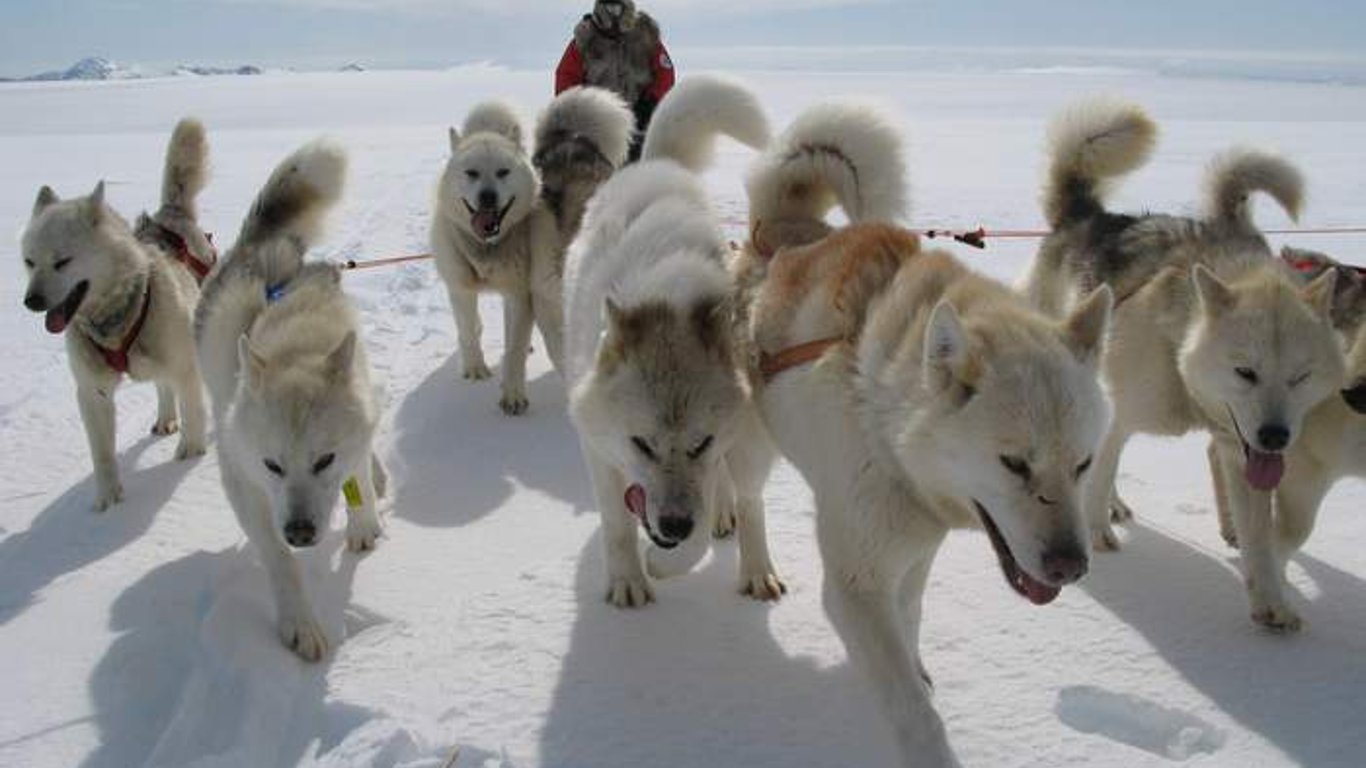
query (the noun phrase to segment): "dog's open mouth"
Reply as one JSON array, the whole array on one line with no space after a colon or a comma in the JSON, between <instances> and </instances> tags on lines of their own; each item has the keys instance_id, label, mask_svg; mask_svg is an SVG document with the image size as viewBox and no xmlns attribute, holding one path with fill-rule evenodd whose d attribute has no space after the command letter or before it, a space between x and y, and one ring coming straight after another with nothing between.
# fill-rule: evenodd
<instances>
[{"instance_id":1,"label":"dog's open mouth","mask_svg":"<svg viewBox=\"0 0 1366 768\"><path fill-rule=\"evenodd\" d=\"M638 484L632 484L625 492L624 501L628 510L640 523L650 541L662 549L668 550L677 547L680 542L668 540L662 537L655 532L649 522L647 511L647 497L644 488Z\"/></svg>"},{"instance_id":2,"label":"dog's open mouth","mask_svg":"<svg viewBox=\"0 0 1366 768\"><path fill-rule=\"evenodd\" d=\"M89 287L88 281L80 281L60 304L47 311L45 318L45 326L48 333L59 334L64 331L79 308L87 294Z\"/></svg>"},{"instance_id":3,"label":"dog's open mouth","mask_svg":"<svg viewBox=\"0 0 1366 768\"><path fill-rule=\"evenodd\" d=\"M1003 575L1007 583L1012 589L1035 605L1045 605L1053 601L1059 594L1062 588L1042 583L1035 579L1021 568L999 529L983 506L974 500L974 504L998 558Z\"/></svg>"},{"instance_id":4,"label":"dog's open mouth","mask_svg":"<svg viewBox=\"0 0 1366 768\"><path fill-rule=\"evenodd\" d=\"M516 201L515 195L508 202L501 210L495 207L473 207L467 201L463 201L470 215L470 226L476 234L486 240L498 237L501 233L503 223Z\"/></svg>"},{"instance_id":5,"label":"dog's open mouth","mask_svg":"<svg viewBox=\"0 0 1366 768\"><path fill-rule=\"evenodd\" d=\"M1349 388L1342 390L1341 395L1346 404L1354 411L1361 414L1366 414L1366 380L1361 380L1352 384Z\"/></svg>"},{"instance_id":6,"label":"dog's open mouth","mask_svg":"<svg viewBox=\"0 0 1366 768\"><path fill-rule=\"evenodd\" d=\"M1242 444L1245 457L1245 478L1250 487L1256 490L1266 492L1273 491L1279 486L1285 470L1284 457L1281 452L1265 452L1254 449L1243 439Z\"/></svg>"}]
</instances>

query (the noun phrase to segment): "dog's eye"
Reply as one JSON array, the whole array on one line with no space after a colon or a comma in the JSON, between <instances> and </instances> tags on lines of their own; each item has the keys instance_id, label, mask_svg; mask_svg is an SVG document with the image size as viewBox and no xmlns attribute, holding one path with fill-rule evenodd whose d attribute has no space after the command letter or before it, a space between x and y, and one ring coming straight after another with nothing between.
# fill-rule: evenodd
<instances>
[{"instance_id":1,"label":"dog's eye","mask_svg":"<svg viewBox=\"0 0 1366 768\"><path fill-rule=\"evenodd\" d=\"M270 473L279 477L284 477L285 473L282 467L276 462L270 459L264 459L264 465Z\"/></svg>"},{"instance_id":2,"label":"dog's eye","mask_svg":"<svg viewBox=\"0 0 1366 768\"><path fill-rule=\"evenodd\" d=\"M502 179L506 179L510 174L510 170L505 168L496 171L496 178L501 180Z\"/></svg>"},{"instance_id":3,"label":"dog's eye","mask_svg":"<svg viewBox=\"0 0 1366 768\"><path fill-rule=\"evenodd\" d=\"M68 257L69 258L61 258L54 262L54 269L58 271L62 270L71 263L72 259Z\"/></svg>"},{"instance_id":4,"label":"dog's eye","mask_svg":"<svg viewBox=\"0 0 1366 768\"><path fill-rule=\"evenodd\" d=\"M1313 372L1307 371L1291 379L1288 383L1289 387L1294 388L1299 386L1306 382L1311 376Z\"/></svg>"},{"instance_id":5,"label":"dog's eye","mask_svg":"<svg viewBox=\"0 0 1366 768\"><path fill-rule=\"evenodd\" d=\"M328 453L320 458L313 466L313 472L315 475L320 474L328 469L334 462L336 457L335 453Z\"/></svg>"},{"instance_id":6,"label":"dog's eye","mask_svg":"<svg viewBox=\"0 0 1366 768\"><path fill-rule=\"evenodd\" d=\"M1090 469L1092 465L1093 457L1088 457L1075 468L1075 477L1079 479Z\"/></svg>"},{"instance_id":7,"label":"dog's eye","mask_svg":"<svg viewBox=\"0 0 1366 768\"><path fill-rule=\"evenodd\" d=\"M1029 465L1021 458L1005 455L1001 455L999 459L1004 468L1012 474L1026 481L1030 479L1032 475Z\"/></svg>"},{"instance_id":8,"label":"dog's eye","mask_svg":"<svg viewBox=\"0 0 1366 768\"><path fill-rule=\"evenodd\" d=\"M31 270L35 267L35 263L30 259L25 258L23 261L26 267Z\"/></svg>"},{"instance_id":9,"label":"dog's eye","mask_svg":"<svg viewBox=\"0 0 1366 768\"><path fill-rule=\"evenodd\" d=\"M1238 376L1249 384L1256 385L1259 380L1257 373L1252 369L1244 367L1239 367L1234 370Z\"/></svg>"},{"instance_id":10,"label":"dog's eye","mask_svg":"<svg viewBox=\"0 0 1366 768\"><path fill-rule=\"evenodd\" d=\"M656 461L657 457L653 449L643 437L635 436L631 438L632 445L645 457L651 461Z\"/></svg>"},{"instance_id":11,"label":"dog's eye","mask_svg":"<svg viewBox=\"0 0 1366 768\"><path fill-rule=\"evenodd\" d=\"M714 440L713 436L709 435L702 440L692 449L688 453L688 458L695 460L703 456L711 446Z\"/></svg>"},{"instance_id":12,"label":"dog's eye","mask_svg":"<svg viewBox=\"0 0 1366 768\"><path fill-rule=\"evenodd\" d=\"M472 181L478 181L480 178L480 173L478 170L474 170L466 170L465 174L468 179Z\"/></svg>"}]
</instances>

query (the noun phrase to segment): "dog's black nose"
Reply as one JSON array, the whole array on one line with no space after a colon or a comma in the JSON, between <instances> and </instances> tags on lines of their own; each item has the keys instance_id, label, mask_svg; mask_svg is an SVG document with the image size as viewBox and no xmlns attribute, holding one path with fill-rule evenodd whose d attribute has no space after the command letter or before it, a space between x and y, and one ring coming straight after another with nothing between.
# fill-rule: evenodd
<instances>
[{"instance_id":1,"label":"dog's black nose","mask_svg":"<svg viewBox=\"0 0 1366 768\"><path fill-rule=\"evenodd\" d=\"M1055 585L1061 586L1074 583L1081 579L1088 571L1088 559L1086 555L1079 547L1062 547L1046 551L1042 557L1042 564L1046 577Z\"/></svg>"},{"instance_id":2,"label":"dog's black nose","mask_svg":"<svg viewBox=\"0 0 1366 768\"><path fill-rule=\"evenodd\" d=\"M1281 425L1265 425L1260 428L1257 435L1258 441L1263 449L1269 451L1280 451L1288 445L1290 438L1289 430Z\"/></svg>"},{"instance_id":3,"label":"dog's black nose","mask_svg":"<svg viewBox=\"0 0 1366 768\"><path fill-rule=\"evenodd\" d=\"M287 543L294 547L310 547L316 542L317 530L313 521L302 518L296 518L288 521L284 527L284 532Z\"/></svg>"},{"instance_id":4,"label":"dog's black nose","mask_svg":"<svg viewBox=\"0 0 1366 768\"><path fill-rule=\"evenodd\" d=\"M41 312L47 310L46 301L42 296L34 293L28 293L24 299L24 306L31 311L36 312Z\"/></svg>"},{"instance_id":5,"label":"dog's black nose","mask_svg":"<svg viewBox=\"0 0 1366 768\"><path fill-rule=\"evenodd\" d=\"M694 527L694 521L691 517L677 516L660 516L659 522L660 531L663 536L674 541L682 541L688 538Z\"/></svg>"},{"instance_id":6,"label":"dog's black nose","mask_svg":"<svg viewBox=\"0 0 1366 768\"><path fill-rule=\"evenodd\" d=\"M499 203L498 194L492 190L484 190L480 192L478 199L479 207L487 209L499 209Z\"/></svg>"}]
</instances>

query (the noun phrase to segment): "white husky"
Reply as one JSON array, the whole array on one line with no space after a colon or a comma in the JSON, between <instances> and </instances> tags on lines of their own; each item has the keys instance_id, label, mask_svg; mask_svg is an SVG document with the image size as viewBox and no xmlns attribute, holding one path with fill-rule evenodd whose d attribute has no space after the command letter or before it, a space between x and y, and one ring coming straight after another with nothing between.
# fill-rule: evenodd
<instances>
[{"instance_id":1,"label":"white husky","mask_svg":"<svg viewBox=\"0 0 1366 768\"><path fill-rule=\"evenodd\" d=\"M304 263L303 256L319 230L321 215L340 197L345 167L344 152L330 143L316 142L298 150L275 170L249 212L236 244L207 284L195 319L201 365L213 402L223 486L241 525L264 561L274 589L281 639L301 657L313 662L325 655L329 644L309 601L292 548L313 546L325 535L344 483L347 487L347 544L352 551L373 549L381 533L375 502L384 492L385 476L370 447L379 414L355 314L340 287L340 272L333 265Z\"/></svg>"},{"instance_id":2,"label":"white husky","mask_svg":"<svg viewBox=\"0 0 1366 768\"><path fill-rule=\"evenodd\" d=\"M1269 250L1250 220L1249 197L1253 191L1267 191L1294 214L1302 197L1300 175L1280 158L1247 150L1228 153L1211 167L1207 218L1195 220L1156 215L1126 216L1105 211L1101 194L1110 178L1138 166L1147 157L1155 128L1139 108L1122 104L1092 104L1065 113L1055 125L1045 208L1056 231L1045 242L1031 273L1031 293L1050 309L1065 307L1070 296L1098 284L1108 284L1120 297L1103 370L1116 411L1097 459L1086 502L1094 546L1105 550L1119 545L1110 523L1114 481L1123 447L1133 433L1180 434L1195 429L1208 429L1214 438L1215 474L1225 491L1242 546L1254 621L1273 628L1288 628L1296 622L1282 596L1268 535L1271 497L1285 470L1284 452L1294 445L1307 412L1339 388L1343 374L1342 353L1330 320L1334 273L1302 288Z\"/></svg>"},{"instance_id":3,"label":"white husky","mask_svg":"<svg viewBox=\"0 0 1366 768\"><path fill-rule=\"evenodd\" d=\"M86 197L62 202L48 186L40 190L21 246L29 283L23 304L32 311L45 313L45 327L53 334L65 333L68 358L77 386L77 398L94 465L97 511L120 502L124 494L117 469L114 393L125 373L134 380L154 380L158 395L158 411L152 434L167 435L182 431L176 459L200 456L206 451L206 417L190 322L199 293L194 266L212 263L211 246L196 222L196 198L208 180L208 150L204 127L195 120L184 120L176 126L167 151L160 208L152 217L142 216L136 230L105 204L103 181Z\"/></svg>"},{"instance_id":4,"label":"white husky","mask_svg":"<svg viewBox=\"0 0 1366 768\"><path fill-rule=\"evenodd\" d=\"M577 228L585 203L599 184L625 161L629 147L631 114L618 97L600 89L580 87L558 96L541 116L536 133L538 144L534 162L524 149L519 119L509 106L494 102L475 106L460 132L450 129L451 155L439 183L431 230L431 242L439 274L447 286L456 322L465 379L484 379L492 376L482 353L478 292L497 291L504 300L505 345L500 406L509 416L523 413L528 406L525 370L534 320L556 369L562 368L562 278L564 250ZM548 180L544 190L536 165Z\"/></svg>"},{"instance_id":5,"label":"white husky","mask_svg":"<svg viewBox=\"0 0 1366 768\"><path fill-rule=\"evenodd\" d=\"M943 252L924 252L911 232L871 220L900 218L906 200L899 132L886 120L864 108L822 107L805 114L766 154L750 180L754 258L771 260L753 299L752 324L763 384L757 399L773 440L809 483L816 499L818 537L825 569L824 604L853 661L869 679L888 715L905 766L957 765L933 704L918 647L922 599L933 558L950 528L984 527L1009 587L1035 604L1046 604L1087 571L1086 529L1079 488L1109 415L1096 375L1111 304L1109 289L1098 289L1063 323L1036 314L1004 286L974 274ZM854 224L811 242L826 225L820 219L837 203Z\"/></svg>"},{"instance_id":6,"label":"white husky","mask_svg":"<svg viewBox=\"0 0 1366 768\"><path fill-rule=\"evenodd\" d=\"M745 348L735 336L735 283L725 268L728 249L695 172L707 165L716 134L726 134L757 148L768 139L767 120L753 96L734 84L710 78L694 78L680 84L661 104L645 141L644 160L612 177L590 202L581 231L568 253L565 283L567 363L571 416L577 428L602 516L608 576L607 599L618 607L640 607L654 598L638 549L637 528L642 526L651 542L649 575L665 576L688 567L704 554L718 508L733 491L741 552L741 590L759 599L778 599L784 588L773 569L766 543L761 492L774 456L750 403Z\"/></svg>"}]
</instances>

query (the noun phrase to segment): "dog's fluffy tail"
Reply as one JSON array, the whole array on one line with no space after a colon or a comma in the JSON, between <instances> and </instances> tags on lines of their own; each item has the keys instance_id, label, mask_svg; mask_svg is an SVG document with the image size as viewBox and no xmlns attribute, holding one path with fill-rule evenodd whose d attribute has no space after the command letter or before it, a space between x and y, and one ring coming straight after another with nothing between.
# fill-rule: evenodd
<instances>
[{"instance_id":1,"label":"dog's fluffy tail","mask_svg":"<svg viewBox=\"0 0 1366 768\"><path fill-rule=\"evenodd\" d=\"M1236 148L1218 155L1210 165L1206 178L1206 214L1213 220L1244 226L1251 226L1250 196L1254 192L1262 192L1272 197L1292 219L1298 220L1304 197L1304 180L1299 170L1282 157L1261 150L1246 148Z\"/></svg>"},{"instance_id":2,"label":"dog's fluffy tail","mask_svg":"<svg viewBox=\"0 0 1366 768\"><path fill-rule=\"evenodd\" d=\"M502 136L524 151L522 128L520 119L516 111L510 104L500 101L489 101L476 104L468 114L460 132L451 131L452 149L459 142L462 133L465 137L478 133L491 133Z\"/></svg>"},{"instance_id":3,"label":"dog's fluffy tail","mask_svg":"<svg viewBox=\"0 0 1366 768\"><path fill-rule=\"evenodd\" d=\"M1053 121L1049 134L1049 167L1043 202L1044 211L1050 226L1056 229L1067 223L1092 216L1103 209L1103 199L1107 183L1140 167L1147 161L1156 144L1157 126L1140 106L1131 103L1097 100L1080 103L1067 110Z\"/></svg>"},{"instance_id":4,"label":"dog's fluffy tail","mask_svg":"<svg viewBox=\"0 0 1366 768\"><path fill-rule=\"evenodd\" d=\"M344 148L330 140L320 139L304 145L278 165L255 200L244 223L238 243L257 244L284 238L292 239L305 251L320 234L322 216L341 196L347 163Z\"/></svg>"},{"instance_id":5,"label":"dog's fluffy tail","mask_svg":"<svg viewBox=\"0 0 1366 768\"><path fill-rule=\"evenodd\" d=\"M605 89L593 87L577 87L566 91L555 98L538 119L535 132L535 144L538 153L563 141L581 137L591 143L614 168L620 168L627 160L634 120L631 110L619 96Z\"/></svg>"},{"instance_id":6,"label":"dog's fluffy tail","mask_svg":"<svg viewBox=\"0 0 1366 768\"><path fill-rule=\"evenodd\" d=\"M206 130L201 122L192 118L181 119L175 127L168 145L166 154L161 197L162 208L178 210L192 219L197 218L196 203L197 197L207 184L209 176L209 154Z\"/></svg>"},{"instance_id":7,"label":"dog's fluffy tail","mask_svg":"<svg viewBox=\"0 0 1366 768\"><path fill-rule=\"evenodd\" d=\"M642 157L647 160L664 159L672 160L694 172L704 171L711 163L717 136L725 135L756 149L762 149L770 140L770 127L765 113L755 94L738 83L714 76L694 76L683 80L661 102L653 117L644 142Z\"/></svg>"},{"instance_id":8,"label":"dog's fluffy tail","mask_svg":"<svg viewBox=\"0 0 1366 768\"><path fill-rule=\"evenodd\" d=\"M894 222L905 218L908 202L902 134L894 121L877 109L866 105L826 104L808 109L767 149L750 170L746 182L750 203L752 228L761 223L794 225L822 221L829 210L838 204L851 222L881 221Z\"/></svg>"}]
</instances>

